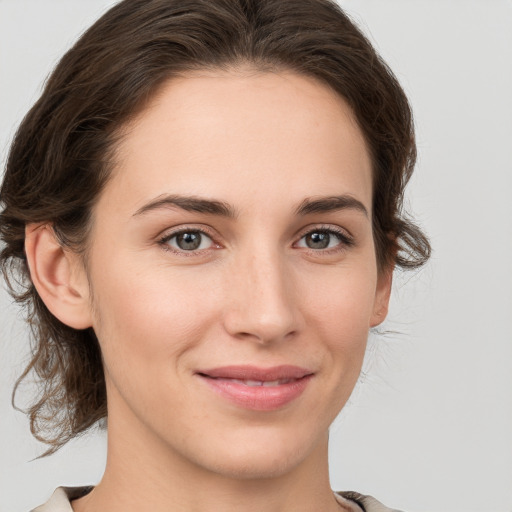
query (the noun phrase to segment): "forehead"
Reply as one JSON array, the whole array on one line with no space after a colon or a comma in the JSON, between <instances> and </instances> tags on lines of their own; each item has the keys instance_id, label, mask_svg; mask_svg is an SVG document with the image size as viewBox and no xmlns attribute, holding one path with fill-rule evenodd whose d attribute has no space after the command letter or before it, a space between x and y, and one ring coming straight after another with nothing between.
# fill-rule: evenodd
<instances>
[{"instance_id":1,"label":"forehead","mask_svg":"<svg viewBox=\"0 0 512 512\"><path fill-rule=\"evenodd\" d=\"M232 71L205 71L170 80L162 86L144 111L126 127L117 150L117 163L114 174L105 191L109 201L118 201L135 211L145 199L164 193L178 193L213 196L233 202L241 200L240 192L251 188L253 198L262 204L276 198L276 192L286 193L286 197L299 201L306 195L356 194L371 212L371 163L364 139L350 108L340 96L317 80L290 72L266 73L247 69Z\"/></svg>"}]
</instances>

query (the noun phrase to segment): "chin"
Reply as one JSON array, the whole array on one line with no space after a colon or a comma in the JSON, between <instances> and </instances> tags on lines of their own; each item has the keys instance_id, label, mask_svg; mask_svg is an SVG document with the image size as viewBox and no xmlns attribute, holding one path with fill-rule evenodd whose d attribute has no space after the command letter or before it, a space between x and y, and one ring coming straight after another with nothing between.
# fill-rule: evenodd
<instances>
[{"instance_id":1,"label":"chin","mask_svg":"<svg viewBox=\"0 0 512 512\"><path fill-rule=\"evenodd\" d=\"M217 474L231 479L240 480L251 480L274 479L288 474L299 465L303 458L283 455L281 456L274 453L260 453L258 454L232 457L217 464L211 469Z\"/></svg>"},{"instance_id":2,"label":"chin","mask_svg":"<svg viewBox=\"0 0 512 512\"><path fill-rule=\"evenodd\" d=\"M245 439L232 439L228 442L224 442L221 446L210 446L211 450L201 454L202 461L196 461L209 471L228 478L242 480L277 478L292 472L307 460L311 460L311 454L316 451L321 452L326 451L328 435L322 436L322 443L313 437L309 439L291 432L286 437L282 436L263 435L252 432L252 435L239 436Z\"/></svg>"}]
</instances>

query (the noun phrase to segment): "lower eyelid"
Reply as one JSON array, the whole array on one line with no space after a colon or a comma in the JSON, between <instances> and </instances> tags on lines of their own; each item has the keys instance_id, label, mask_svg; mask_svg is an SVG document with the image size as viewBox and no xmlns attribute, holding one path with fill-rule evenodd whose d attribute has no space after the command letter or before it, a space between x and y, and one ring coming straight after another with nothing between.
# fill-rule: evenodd
<instances>
[{"instance_id":1,"label":"lower eyelid","mask_svg":"<svg viewBox=\"0 0 512 512\"><path fill-rule=\"evenodd\" d=\"M183 229L180 229L174 232L168 233L160 237L159 238L159 245L163 246L167 250L182 254L193 255L194 253L206 251L214 247L219 247L220 246L215 240L211 234L202 229L192 228L187 228ZM212 246L205 249L196 249L187 251L178 247L174 247L169 244L171 240L183 233L198 233L210 240Z\"/></svg>"},{"instance_id":2,"label":"lower eyelid","mask_svg":"<svg viewBox=\"0 0 512 512\"><path fill-rule=\"evenodd\" d=\"M352 236L348 234L343 231L334 229L331 227L321 227L314 229L312 229L304 233L300 236L299 241L310 234L319 232L326 233L337 238L339 240L339 244L345 246L350 246L354 244L354 241Z\"/></svg>"},{"instance_id":3,"label":"lower eyelid","mask_svg":"<svg viewBox=\"0 0 512 512\"><path fill-rule=\"evenodd\" d=\"M192 256L214 249L223 247L216 240L212 234L201 228L189 228L185 227L159 237L158 243L166 250L187 256ZM334 229L331 227L320 227L310 230L302 234L298 240L301 241L305 237L313 233L318 232L326 233L337 238L339 243L335 246L322 249L315 249L307 247L301 247L317 253L324 253L340 251L354 245L354 241L352 236L343 231ZM190 233L199 233L210 240L210 247L202 249L195 249L187 250L174 247L169 244L170 240L184 233Z\"/></svg>"}]
</instances>

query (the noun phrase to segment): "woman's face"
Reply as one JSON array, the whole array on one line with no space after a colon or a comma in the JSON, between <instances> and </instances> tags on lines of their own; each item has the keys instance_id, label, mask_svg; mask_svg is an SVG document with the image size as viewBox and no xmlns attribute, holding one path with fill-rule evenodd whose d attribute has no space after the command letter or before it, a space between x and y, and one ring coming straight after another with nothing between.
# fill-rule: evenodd
<instances>
[{"instance_id":1,"label":"woman's face","mask_svg":"<svg viewBox=\"0 0 512 512\"><path fill-rule=\"evenodd\" d=\"M220 474L250 477L281 474L306 462L326 447L328 427L348 399L360 372L369 327L380 323L385 316L390 283L389 275L378 276L372 232L372 188L370 159L361 133L347 104L330 90L312 79L289 73L206 72L168 82L149 106L128 128L118 150L116 169L95 207L88 267L93 325L101 345L107 382L110 440L135 451L138 446L164 457Z\"/></svg>"}]
</instances>

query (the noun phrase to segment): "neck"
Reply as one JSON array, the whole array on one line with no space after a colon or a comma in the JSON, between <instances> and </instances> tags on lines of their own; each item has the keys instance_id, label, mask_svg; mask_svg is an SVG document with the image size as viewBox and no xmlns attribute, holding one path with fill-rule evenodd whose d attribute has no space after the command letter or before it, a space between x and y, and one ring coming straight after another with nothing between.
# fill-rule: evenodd
<instances>
[{"instance_id":1,"label":"neck","mask_svg":"<svg viewBox=\"0 0 512 512\"><path fill-rule=\"evenodd\" d=\"M102 480L89 495L73 502L74 512L97 512L107 510L111 512L150 510L154 512L212 512L309 512L314 510L339 511L339 506L336 502L330 488L327 462L328 434L296 467L270 475L247 475L225 474L203 468L184 458L168 447L160 439L150 436L144 426L136 423L117 421L113 413L109 417L109 434L107 464Z\"/></svg>"}]
</instances>

